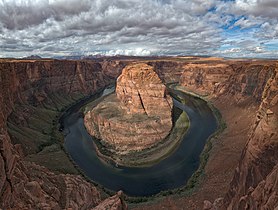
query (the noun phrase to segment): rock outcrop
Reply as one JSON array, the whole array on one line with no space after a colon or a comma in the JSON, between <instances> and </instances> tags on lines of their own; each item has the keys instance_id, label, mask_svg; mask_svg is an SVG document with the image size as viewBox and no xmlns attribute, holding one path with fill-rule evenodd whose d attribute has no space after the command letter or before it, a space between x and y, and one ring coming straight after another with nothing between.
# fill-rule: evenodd
<instances>
[{"instance_id":1,"label":"rock outcrop","mask_svg":"<svg viewBox=\"0 0 278 210\"><path fill-rule=\"evenodd\" d=\"M256 118L249 133L249 138L240 158L239 166L237 167L228 192L221 204L215 204L217 200L213 203L205 200L204 209L272 209L278 208L278 201L277 197L278 189L277 181L278 145L278 137L277 133L278 125L278 86L277 67L274 62L257 62L259 61L249 62L245 61L235 62L200 63L196 63L185 65L183 74L181 78L180 83L188 90L220 100L228 97L232 103L238 106L244 106L245 103L257 104L258 109Z\"/></svg>"},{"instance_id":2,"label":"rock outcrop","mask_svg":"<svg viewBox=\"0 0 278 210\"><path fill-rule=\"evenodd\" d=\"M79 176L59 174L54 174L45 168L29 162L23 161L18 161L14 167L14 171L12 173L12 177L7 177L8 185L4 186L4 191L2 191L1 202L1 206L8 209L69 209L67 208L78 209L82 208L87 209L92 208L101 202L100 194L96 188L90 183L89 183Z\"/></svg>"},{"instance_id":3,"label":"rock outcrop","mask_svg":"<svg viewBox=\"0 0 278 210\"><path fill-rule=\"evenodd\" d=\"M185 65L185 70L181 78L180 83L189 90L205 95L216 98L220 98L225 95L240 105L249 98L252 102L260 104L253 127L250 132L250 137L245 148L241 156L239 165L231 182L230 189L224 200L222 207L224 209L275 209L278 205L277 192L278 194L277 176L278 152L278 137L277 133L278 125L278 83L277 68L274 62L265 63L255 62L243 62L226 62L203 64L191 64ZM220 209L206 200L204 209Z\"/></svg>"},{"instance_id":4,"label":"rock outcrop","mask_svg":"<svg viewBox=\"0 0 278 210\"><path fill-rule=\"evenodd\" d=\"M77 98L90 94L114 81L126 63L115 61L96 62L92 61L68 61L42 60L0 60L0 208L5 209L63 209L70 208L74 209L107 208L125 209L125 207L120 196L116 195L101 204L100 194L94 186L79 176L53 173L46 168L25 160L26 153L31 151L27 149L23 151L20 145L22 139L15 140L15 136L8 135L7 126L7 120L11 113L17 117L15 120L18 125L27 125L27 119L31 117L30 107L42 107L50 104L58 108L55 98L57 93L63 96L78 96ZM259 107L256 118L253 125L245 148L240 158L240 162L232 180L228 194L224 197L224 209L277 209L278 175L277 117L278 113L277 106L277 68L272 61L227 61L223 60L208 62L187 60L182 62L170 61L149 61L161 79L165 82L180 82L186 89L200 94L207 95L216 100L222 100L226 103L232 101L235 105L245 107L245 101ZM123 102L114 97L115 101L123 107L126 101L133 97L138 111L142 113L144 109L140 105L136 94L122 94ZM119 129L130 127L130 124L118 124L112 121L106 121L106 117L102 118L100 114L95 120L101 122L104 127L111 129L109 123ZM213 203L206 201L206 208L220 208L221 199ZM17 108L23 104L28 106L21 110ZM25 139L34 143L37 139L27 139ZM122 89L130 90L127 84ZM214 188L217 188L217 183L213 183ZM197 197L199 203L203 202ZM228 177L227 182L232 179ZM133 112L137 112L130 107Z\"/></svg>"},{"instance_id":5,"label":"rock outcrop","mask_svg":"<svg viewBox=\"0 0 278 210\"><path fill-rule=\"evenodd\" d=\"M278 67L277 67L272 73L265 86L261 98L261 103L257 115L256 120L251 131L249 140L242 154L241 160L233 178L229 192L226 197L226 207L229 209L274 209L278 207L278 174L277 176L278 168L278 132L277 134L278 126Z\"/></svg>"},{"instance_id":6,"label":"rock outcrop","mask_svg":"<svg viewBox=\"0 0 278 210\"><path fill-rule=\"evenodd\" d=\"M148 65L144 64L137 64L135 65L130 65L123 69L122 74L118 77L117 82L116 92L117 96L121 103L121 108L125 110L129 114L145 114L149 116L157 116L168 121L167 124L172 125L171 118L172 101L171 97L167 94L166 87L162 82L152 67ZM159 109L156 108L159 106Z\"/></svg>"},{"instance_id":7,"label":"rock outcrop","mask_svg":"<svg viewBox=\"0 0 278 210\"><path fill-rule=\"evenodd\" d=\"M180 84L185 87L190 91L196 92L202 95L208 95L212 97L218 97L221 95L231 95L234 99L239 101L248 98L246 97L251 97L258 102L260 101L265 86L271 74L275 67L272 62L266 62L262 63L254 61L254 62L247 61L243 62L239 61L238 62L226 61L227 62L220 61L222 62L200 63L191 63L184 66L184 71L182 75L180 80Z\"/></svg>"},{"instance_id":8,"label":"rock outcrop","mask_svg":"<svg viewBox=\"0 0 278 210\"><path fill-rule=\"evenodd\" d=\"M122 191L119 191L117 194L111 197L106 199L93 209L96 210L127 210L128 208L126 204L122 201L124 199L121 199L122 195Z\"/></svg>"},{"instance_id":9,"label":"rock outcrop","mask_svg":"<svg viewBox=\"0 0 278 210\"><path fill-rule=\"evenodd\" d=\"M12 145L10 136L7 131L7 121L8 117L13 111L19 114L17 122L19 127L26 124L26 119L30 117L28 108L38 107L50 104L55 108L54 95L58 93L71 97L87 95L92 93L112 82L116 72L111 73L109 69L104 69L100 63L89 61L78 62L80 61L32 60L1 60L0 63L0 208L7 209L90 209L100 204L101 200L99 191L90 183L86 181L81 176L62 174L55 174L46 168L24 160L24 153L20 145ZM20 105L27 105L22 114L16 109ZM38 139L29 139L30 143ZM18 139L19 144L21 139Z\"/></svg>"},{"instance_id":10,"label":"rock outcrop","mask_svg":"<svg viewBox=\"0 0 278 210\"><path fill-rule=\"evenodd\" d=\"M86 114L84 119L85 125L90 134L103 141L114 148L114 150L123 153L127 153L131 151L138 151L153 146L166 137L169 133L172 127L172 109L173 103L171 98L167 93L165 85L162 82L151 66L142 63L130 65L124 68L122 74L117 78L116 96L110 96Z\"/></svg>"},{"instance_id":11,"label":"rock outcrop","mask_svg":"<svg viewBox=\"0 0 278 210\"><path fill-rule=\"evenodd\" d=\"M192 63L194 64L189 64L184 66L184 71L180 79L180 84L185 87L195 92L197 91L200 94L206 95L210 95L215 93L220 94L224 91L222 87L226 84L225 83L229 78L230 74L233 72L231 66L226 63L204 63L198 64Z\"/></svg>"}]
</instances>

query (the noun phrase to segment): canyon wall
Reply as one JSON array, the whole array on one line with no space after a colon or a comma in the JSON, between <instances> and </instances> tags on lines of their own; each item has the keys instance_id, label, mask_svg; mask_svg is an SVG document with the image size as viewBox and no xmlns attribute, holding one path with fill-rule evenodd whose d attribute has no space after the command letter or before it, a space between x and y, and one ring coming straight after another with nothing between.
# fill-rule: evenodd
<instances>
[{"instance_id":1,"label":"canyon wall","mask_svg":"<svg viewBox=\"0 0 278 210\"><path fill-rule=\"evenodd\" d=\"M237 168L228 193L226 196L225 200L226 208L231 209L274 209L278 207L278 131L278 68L276 68L272 73L266 84L262 93L260 103L255 122L251 130L248 142L242 153L238 168Z\"/></svg>"},{"instance_id":2,"label":"canyon wall","mask_svg":"<svg viewBox=\"0 0 278 210\"><path fill-rule=\"evenodd\" d=\"M183 73L180 82L186 89L211 98L215 100L221 100L225 97L231 103L242 107L246 102L255 104L259 107L253 124L249 133L249 138L243 151L240 160L239 165L236 170L232 181L231 182L229 192L226 194L222 208L234 210L241 209L273 209L278 207L278 178L277 174L278 160L278 137L277 133L278 125L278 69L274 62L223 62L218 63L208 63L210 64L197 63L185 65ZM214 209L218 207L210 205L210 208L205 207L205 209Z\"/></svg>"},{"instance_id":3,"label":"canyon wall","mask_svg":"<svg viewBox=\"0 0 278 210\"><path fill-rule=\"evenodd\" d=\"M184 71L182 75L180 80L180 84L188 89L198 93L202 95L208 95L212 97L217 97L221 95L231 95L233 100L234 99L238 101L243 100L247 97L251 97L258 102L261 100L261 97L265 87L266 83L272 74L275 68L274 62L262 62L239 61L237 62L229 61L223 62L199 63L191 63L184 66Z\"/></svg>"},{"instance_id":4,"label":"canyon wall","mask_svg":"<svg viewBox=\"0 0 278 210\"><path fill-rule=\"evenodd\" d=\"M67 95L75 95L73 94L87 95L91 94L97 90L112 82L119 74L121 69L114 68L107 64L105 64L105 68L102 68L102 64L90 61L85 62L77 61L58 61L54 60L44 61L22 61L14 60L16 61L0 62L0 73L1 77L0 90L0 97L1 115L3 120L1 123L2 127L6 121L7 117L12 111L14 109L15 103L26 104L30 104L36 106L40 105L51 99L50 95L57 92ZM124 66L124 64L119 64L120 68Z\"/></svg>"},{"instance_id":5,"label":"canyon wall","mask_svg":"<svg viewBox=\"0 0 278 210\"><path fill-rule=\"evenodd\" d=\"M101 198L99 193L95 187L79 176L72 175L56 174L43 167L24 160L24 154L20 145L13 145L7 130L7 119L10 114L15 111L16 104L27 104L34 107L39 106L43 106L53 99L52 95L58 93L68 96L78 95L79 98L85 95L93 93L115 80L124 64L120 63L98 63L91 61L58 61L54 60L42 61L37 61L1 60L0 63L0 208L9 209L64 209L68 208L79 209L86 209L93 208L101 202ZM22 124L27 117L28 110L22 111ZM118 68L110 67L110 65L117 65ZM30 139L31 142L37 139Z\"/></svg>"},{"instance_id":6,"label":"canyon wall","mask_svg":"<svg viewBox=\"0 0 278 210\"><path fill-rule=\"evenodd\" d=\"M12 113L18 113L17 104L28 104L34 107L55 104L54 93L59 93L63 96L71 95L77 98L90 94L110 83L115 81L121 70L127 64L120 61L95 62L91 61L58 61L54 60L36 61L1 60L0 65L0 208L29 209L37 209L50 208L54 209L69 208L89 209L97 206L102 207L105 203L101 203L101 197L96 188L79 176L74 175L56 174L46 168L24 160L24 153L29 150L22 151L22 147L18 144L14 145L7 131L7 118ZM233 209L274 209L277 205L278 148L277 131L278 100L277 83L277 68L273 61L219 61L215 62L169 61L149 61L164 82L179 82L186 90L207 96L211 99L218 100L226 99L240 106L247 102L256 104L259 108L250 132L250 137L242 154L228 193L224 200L224 208ZM106 201L107 207L126 208L119 196L117 195ZM28 110L21 110L21 115L17 117L16 122L24 124L30 115Z\"/></svg>"}]
</instances>

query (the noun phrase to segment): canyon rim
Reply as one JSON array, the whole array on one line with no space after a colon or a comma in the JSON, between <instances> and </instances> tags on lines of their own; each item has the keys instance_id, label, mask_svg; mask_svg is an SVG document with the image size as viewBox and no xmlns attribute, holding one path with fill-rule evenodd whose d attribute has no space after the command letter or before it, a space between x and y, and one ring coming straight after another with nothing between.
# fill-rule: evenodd
<instances>
[{"instance_id":1,"label":"canyon rim","mask_svg":"<svg viewBox=\"0 0 278 210\"><path fill-rule=\"evenodd\" d=\"M116 205L120 208L127 208L120 193L104 201L100 194L101 190L80 176L60 146L62 138L53 123L63 108L109 84L114 83L124 67L135 60L123 60L119 59L114 61L105 60L100 62L90 61L27 60L1 60L1 169L1 207L17 209L22 208L92 208L98 205ZM173 82L174 78L183 89L201 95L213 103L220 110L227 125L227 129L213 140L209 158L204 172L207 176L200 181L202 187L197 189L192 195L181 198L170 197L155 205L166 205L180 207L184 204L202 208L203 200L212 200L223 196L222 208L243 208L248 205L258 209L263 207L273 209L277 203L275 195L277 188L277 156L277 132L277 70L276 61L254 61L210 60L198 58L188 60L172 61L171 59L147 60L164 83ZM222 159L230 159L227 166L223 168ZM216 178L219 185L211 186ZM151 204L147 208L158 208ZM257 155L247 156L255 151ZM216 166L219 175L215 175ZM58 160L58 165L52 163ZM87 75L94 75L91 79ZM65 94L71 97L65 98Z\"/></svg>"},{"instance_id":2,"label":"canyon rim","mask_svg":"<svg viewBox=\"0 0 278 210\"><path fill-rule=\"evenodd\" d=\"M0 210L45 209L144 210L171 209L206 210L278 210L278 0L272 0L120 0L116 1L106 0L1 0L0 5Z\"/></svg>"}]
</instances>

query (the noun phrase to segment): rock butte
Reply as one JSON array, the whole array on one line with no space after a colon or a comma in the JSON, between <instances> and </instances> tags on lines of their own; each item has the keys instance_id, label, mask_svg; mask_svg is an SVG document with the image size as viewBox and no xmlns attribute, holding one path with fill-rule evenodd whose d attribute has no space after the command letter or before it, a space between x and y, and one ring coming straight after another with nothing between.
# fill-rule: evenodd
<instances>
[{"instance_id":1,"label":"rock butte","mask_svg":"<svg viewBox=\"0 0 278 210\"><path fill-rule=\"evenodd\" d=\"M200 188L188 199L182 196L173 199L169 197L156 203L154 207L142 206L142 209L160 209L160 204L173 209L202 209L203 200L208 199L212 201L217 197L224 196L224 209L277 209L278 199L278 131L278 72L277 61L265 60L245 60L240 61L230 60L218 60L206 61L202 58L181 58L172 59L148 60L163 81L168 82L178 82L188 90L207 95L221 111L228 124L226 129L213 143L213 149L210 153L209 161L204 172L206 174ZM81 176L62 173L57 170L55 174L47 168L41 166L44 162L31 163L27 158L31 155L38 157L45 149L48 162L56 162L62 159L67 159L66 155L54 160L55 153L48 150L46 145L39 154L36 148L43 137L40 133L30 126L30 120L37 108L46 106L57 107L58 102L65 106L71 103L62 101L67 95L75 99L75 94L89 95L113 82L120 73L124 66L131 62L117 57L118 61L105 60L97 62L91 61L23 60L0 59L0 208L5 209L91 209L95 207L99 209L122 209L126 208L119 193L102 202L100 194L100 188L95 187ZM26 132L18 136L8 133L8 126L13 122L17 132L33 130L32 137L28 136ZM206 208L217 209L212 203L206 202ZM190 204L195 203L199 208L190 208ZM218 199L213 203L218 206L222 199ZM243 124L244 118L249 118L247 125ZM54 119L49 116L40 121Z\"/></svg>"},{"instance_id":2,"label":"rock butte","mask_svg":"<svg viewBox=\"0 0 278 210\"><path fill-rule=\"evenodd\" d=\"M109 96L92 110L86 113L84 119L85 125L89 133L97 138L102 140L106 143L114 148L114 150L123 154L132 151L138 151L153 146L166 137L169 133L172 127L172 111L173 103L171 98L167 92L166 88L154 70L153 67L142 63L137 64L131 64L124 68L121 75L117 78L116 94Z\"/></svg>"}]
</instances>

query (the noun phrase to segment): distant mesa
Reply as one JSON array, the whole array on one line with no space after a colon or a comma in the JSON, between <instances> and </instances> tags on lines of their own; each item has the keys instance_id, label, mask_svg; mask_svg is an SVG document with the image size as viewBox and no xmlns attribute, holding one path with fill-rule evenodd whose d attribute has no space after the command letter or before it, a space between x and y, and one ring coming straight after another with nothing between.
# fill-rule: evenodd
<instances>
[{"instance_id":1,"label":"distant mesa","mask_svg":"<svg viewBox=\"0 0 278 210\"><path fill-rule=\"evenodd\" d=\"M91 110L86 113L84 119L85 125L89 133L101 141L108 148L115 153L124 154L131 152L138 151L151 147L164 139L168 135L172 128L172 110L173 104L172 99L167 92L166 88L154 70L153 67L142 63L138 63L136 64L132 64L124 68L121 75L117 78L116 94L113 94L107 97Z\"/></svg>"},{"instance_id":2,"label":"distant mesa","mask_svg":"<svg viewBox=\"0 0 278 210\"><path fill-rule=\"evenodd\" d=\"M22 58L25 60L36 60L43 59L39 56L37 55L32 55L30 56Z\"/></svg>"}]
</instances>

